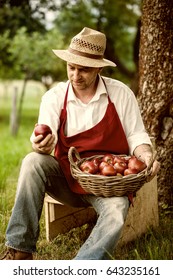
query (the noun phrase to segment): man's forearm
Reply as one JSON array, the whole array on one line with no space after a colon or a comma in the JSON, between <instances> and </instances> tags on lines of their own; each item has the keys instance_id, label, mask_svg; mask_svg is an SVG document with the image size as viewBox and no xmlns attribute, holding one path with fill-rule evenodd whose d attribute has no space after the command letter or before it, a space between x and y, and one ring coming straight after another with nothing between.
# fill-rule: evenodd
<instances>
[{"instance_id":1,"label":"man's forearm","mask_svg":"<svg viewBox=\"0 0 173 280\"><path fill-rule=\"evenodd\" d=\"M142 155L145 153L148 153L153 154L153 151L152 146L151 146L148 144L142 144L138 146L137 146L134 151L134 155L139 158L143 156Z\"/></svg>"}]
</instances>

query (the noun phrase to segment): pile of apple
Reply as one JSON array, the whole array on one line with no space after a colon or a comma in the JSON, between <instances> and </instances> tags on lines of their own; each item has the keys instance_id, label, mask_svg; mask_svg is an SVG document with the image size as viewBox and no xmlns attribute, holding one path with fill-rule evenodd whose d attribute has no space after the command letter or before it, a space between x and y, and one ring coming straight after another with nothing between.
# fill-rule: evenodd
<instances>
[{"instance_id":1,"label":"pile of apple","mask_svg":"<svg viewBox=\"0 0 173 280\"><path fill-rule=\"evenodd\" d=\"M140 172L146 168L146 164L138 159L137 157L133 156L126 156L128 157L117 155L107 154L100 158L94 158L86 160L80 164L80 170L86 173L108 176L125 176L131 174L136 174Z\"/></svg>"}]
</instances>

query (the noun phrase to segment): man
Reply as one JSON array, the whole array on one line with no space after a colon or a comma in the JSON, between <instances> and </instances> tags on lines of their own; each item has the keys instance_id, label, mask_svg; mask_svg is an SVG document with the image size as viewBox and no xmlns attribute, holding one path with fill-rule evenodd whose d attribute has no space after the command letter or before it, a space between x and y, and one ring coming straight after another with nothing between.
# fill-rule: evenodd
<instances>
[{"instance_id":1,"label":"man","mask_svg":"<svg viewBox=\"0 0 173 280\"><path fill-rule=\"evenodd\" d=\"M149 137L145 130L135 96L128 87L120 82L100 75L102 68L106 66L117 66L112 62L103 58L106 45L106 38L104 34L89 28L85 28L72 39L68 50L53 50L56 55L67 62L67 69L68 81L59 83L42 97L38 122L49 125L53 133L48 135L43 139L42 135L35 137L34 132L31 137L33 152L26 156L22 163L18 184L15 203L7 229L6 238L7 251L3 259L33 259L32 253L36 250L36 244L39 233L39 221L42 209L45 193L47 193L57 200L75 207L92 205L98 214L98 220L89 237L79 251L75 259L96 259L109 259L120 236L123 225L128 212L129 205L128 196L107 198L86 194L79 184L73 179L70 173L68 157L68 151L71 146L75 146L82 157L110 152L116 154L134 154L148 165L152 159L152 145ZM152 167L152 177L159 171L159 163L155 161ZM54 151L54 157L50 154Z\"/></svg>"}]
</instances>

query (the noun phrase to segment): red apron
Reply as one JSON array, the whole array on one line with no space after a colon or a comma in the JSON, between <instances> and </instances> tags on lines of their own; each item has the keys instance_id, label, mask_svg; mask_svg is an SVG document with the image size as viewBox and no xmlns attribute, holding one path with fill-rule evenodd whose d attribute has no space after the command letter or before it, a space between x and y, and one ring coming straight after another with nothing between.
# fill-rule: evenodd
<instances>
[{"instance_id":1,"label":"red apron","mask_svg":"<svg viewBox=\"0 0 173 280\"><path fill-rule=\"evenodd\" d=\"M61 112L60 119L60 127L58 131L58 142L55 148L55 156L59 162L59 163L66 178L69 186L72 191L76 193L84 194L86 193L81 187L75 179L71 176L69 160L68 159L68 151L71 146L75 147L80 154L80 158L89 157L95 155L100 155L108 153L119 154L129 154L129 149L126 137L118 115L114 105L108 95L108 105L104 116L102 120L97 124L93 127L83 132L81 132L72 136L68 137L64 135L65 128L65 124L67 120L67 113L66 108L67 104L68 90L69 86L68 86L65 97L64 103L64 107Z\"/></svg>"}]
</instances>

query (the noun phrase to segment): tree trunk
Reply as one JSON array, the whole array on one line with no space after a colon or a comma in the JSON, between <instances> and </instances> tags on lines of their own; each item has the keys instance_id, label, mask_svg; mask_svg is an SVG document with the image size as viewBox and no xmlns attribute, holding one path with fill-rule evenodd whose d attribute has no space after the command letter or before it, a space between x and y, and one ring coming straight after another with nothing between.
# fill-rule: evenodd
<instances>
[{"instance_id":1,"label":"tree trunk","mask_svg":"<svg viewBox=\"0 0 173 280\"><path fill-rule=\"evenodd\" d=\"M19 102L18 115L18 125L20 126L22 114L22 110L25 93L26 87L28 81L28 77L26 76L23 82L23 85L21 95Z\"/></svg>"},{"instance_id":2,"label":"tree trunk","mask_svg":"<svg viewBox=\"0 0 173 280\"><path fill-rule=\"evenodd\" d=\"M18 129L17 111L17 106L18 92L18 88L16 87L14 87L14 91L12 97L12 106L10 118L10 130L12 135L15 136L17 135Z\"/></svg>"},{"instance_id":3,"label":"tree trunk","mask_svg":"<svg viewBox=\"0 0 173 280\"><path fill-rule=\"evenodd\" d=\"M173 2L170 0L143 0L142 15L141 37L140 42L139 73L139 88L138 101L146 128L150 135L155 138L157 153L158 151L158 159L161 164L161 169L158 175L158 182L159 200L161 204L171 205L173 201L173 132L173 63Z\"/></svg>"}]
</instances>

